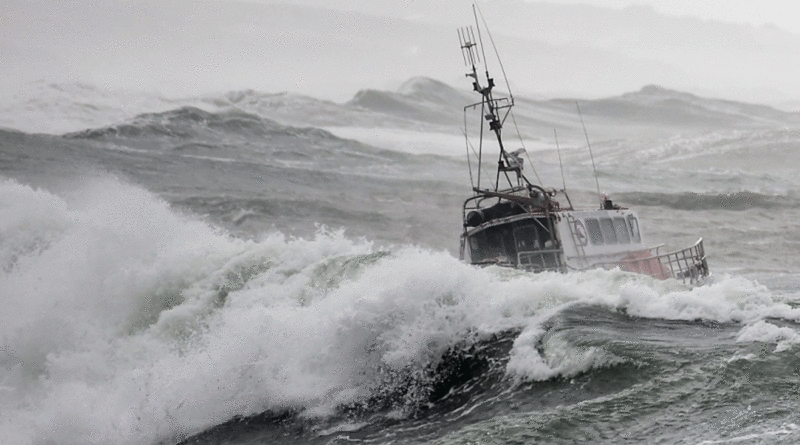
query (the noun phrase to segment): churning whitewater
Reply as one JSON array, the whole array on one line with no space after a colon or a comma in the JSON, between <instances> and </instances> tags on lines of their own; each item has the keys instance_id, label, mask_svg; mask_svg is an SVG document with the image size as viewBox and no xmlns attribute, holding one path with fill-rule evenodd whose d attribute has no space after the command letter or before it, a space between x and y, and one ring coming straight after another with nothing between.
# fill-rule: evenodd
<instances>
[{"instance_id":1,"label":"churning whitewater","mask_svg":"<svg viewBox=\"0 0 800 445\"><path fill-rule=\"evenodd\" d=\"M714 112L710 125L667 120L685 94L651 88L607 101L650 110L655 119L614 138L597 131L596 153L600 183L620 204L638 209L645 238L678 246L702 233L714 277L699 288L616 270L534 274L506 268L468 266L456 258L462 200L470 185L457 124L449 126L452 103L462 93L429 79L415 79L399 93L369 92L341 105L306 98L245 92L190 100L110 124L98 116L88 130L59 111L37 110L63 124L65 135L0 129L0 442L9 444L387 443L796 443L800 436L797 416L800 327L800 184L793 171L800 137L789 113L766 124L759 107L737 109L721 129L718 102L695 98L686 107L699 114L698 101ZM518 116L540 175L560 178L557 154L535 110L567 114L558 102L531 103ZM561 130L567 184L577 196L593 197L594 178L573 116ZM442 100L424 104L429 119L417 126L408 107L398 105L423 90ZM610 116L595 102L585 105L587 126L627 120L628 115ZM2 120L21 128L29 122L10 114ZM674 108L658 108L661 97Z\"/></svg>"}]
</instances>

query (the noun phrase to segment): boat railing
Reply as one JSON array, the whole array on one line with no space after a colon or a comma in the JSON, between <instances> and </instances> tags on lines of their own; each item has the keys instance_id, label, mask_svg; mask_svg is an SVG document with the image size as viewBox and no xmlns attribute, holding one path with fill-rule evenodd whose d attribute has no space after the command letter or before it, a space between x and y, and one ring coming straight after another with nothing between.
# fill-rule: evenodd
<instances>
[{"instance_id":1,"label":"boat railing","mask_svg":"<svg viewBox=\"0 0 800 445\"><path fill-rule=\"evenodd\" d=\"M698 284L709 275L709 271L703 245L703 240L701 237L695 244L687 248L658 255L658 247L649 250L650 254L639 258L625 258L614 264L620 266L623 270L647 274L660 279L674 278L690 284Z\"/></svg>"},{"instance_id":2,"label":"boat railing","mask_svg":"<svg viewBox=\"0 0 800 445\"><path fill-rule=\"evenodd\" d=\"M517 257L517 267L523 269L537 271L562 271L563 268L559 260L561 252L561 249L545 249L547 250L524 251L518 252Z\"/></svg>"},{"instance_id":3,"label":"boat railing","mask_svg":"<svg viewBox=\"0 0 800 445\"><path fill-rule=\"evenodd\" d=\"M487 190L483 191L477 190L473 190L477 193L465 200L462 209L463 215L463 219L466 220L466 216L469 211L485 209L486 208L483 204L483 201L488 200L493 200L497 198L496 196L489 196L482 193L491 191ZM527 197L527 189L524 187L518 186L507 189L498 191L504 194L511 195L517 195L521 197Z\"/></svg>"}]
</instances>

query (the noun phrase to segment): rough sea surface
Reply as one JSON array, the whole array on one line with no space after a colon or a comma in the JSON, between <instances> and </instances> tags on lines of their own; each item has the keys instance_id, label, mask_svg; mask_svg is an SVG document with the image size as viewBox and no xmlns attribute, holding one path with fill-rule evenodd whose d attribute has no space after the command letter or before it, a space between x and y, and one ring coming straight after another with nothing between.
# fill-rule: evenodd
<instances>
[{"instance_id":1,"label":"rough sea surface","mask_svg":"<svg viewBox=\"0 0 800 445\"><path fill-rule=\"evenodd\" d=\"M0 444L323 444L608 443L691 444L800 442L800 152L800 115L755 105L701 98L652 86L620 97L580 102L602 190L618 203L638 210L646 243L676 250L703 236L713 278L700 288L615 270L562 274L467 266L457 259L462 201L470 195L469 145L464 143L462 107L474 101L470 94L429 79L412 79L397 92L362 91L344 105L293 95L243 91L183 100L108 94L86 85L33 85L31 95L3 104L0 134ZM515 117L505 122L510 149L525 143L527 175L555 188L565 184L575 203L594 204L597 186L574 100L535 101L518 98ZM553 129L557 132L566 177L561 176ZM466 131L474 135L478 125L469 116Z\"/></svg>"}]
</instances>

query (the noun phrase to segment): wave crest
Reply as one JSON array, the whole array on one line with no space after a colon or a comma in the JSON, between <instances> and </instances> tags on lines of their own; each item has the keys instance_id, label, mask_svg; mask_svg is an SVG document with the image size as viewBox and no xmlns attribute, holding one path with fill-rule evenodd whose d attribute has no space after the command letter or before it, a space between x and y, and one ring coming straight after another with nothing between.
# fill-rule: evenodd
<instances>
[{"instance_id":1,"label":"wave crest","mask_svg":"<svg viewBox=\"0 0 800 445\"><path fill-rule=\"evenodd\" d=\"M275 121L235 109L217 112L209 112L196 107L186 106L177 109L159 113L142 114L126 122L110 126L67 134L66 137L73 138L102 140L109 139L136 139L159 138L221 140L226 141L238 137L254 138L289 137L324 139L339 139L331 133L317 128L302 128L283 125Z\"/></svg>"}]
</instances>

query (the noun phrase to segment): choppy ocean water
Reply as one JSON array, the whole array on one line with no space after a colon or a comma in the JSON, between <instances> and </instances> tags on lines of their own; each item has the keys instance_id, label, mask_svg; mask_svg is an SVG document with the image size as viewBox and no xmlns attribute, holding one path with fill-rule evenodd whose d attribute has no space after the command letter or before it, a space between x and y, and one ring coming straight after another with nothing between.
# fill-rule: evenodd
<instances>
[{"instance_id":1,"label":"choppy ocean water","mask_svg":"<svg viewBox=\"0 0 800 445\"><path fill-rule=\"evenodd\" d=\"M639 212L646 241L677 249L703 236L714 280L697 288L617 271L595 271L563 275L466 266L457 260L461 204L471 187L458 120L450 126L450 111L461 96L438 85L421 83L437 99L420 109L398 106L400 99L419 106L413 87L402 94L364 93L346 107L306 98L245 92L181 102L154 101L126 115L85 92L61 88L58 93L83 106L6 107L0 137L0 437L2 443L708 443L798 443L800 317L800 181L797 177L799 133L790 113L765 118L762 109L746 109L762 120L745 125L710 100L701 114L696 107L665 110L644 100L655 118L618 131L608 123L616 109L600 101L585 105L602 191ZM548 105L520 102L520 121L537 173L547 185L561 186L560 169L545 117L524 112ZM580 132L560 127L567 186L577 199L591 200L595 183Z\"/></svg>"}]
</instances>

